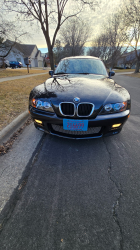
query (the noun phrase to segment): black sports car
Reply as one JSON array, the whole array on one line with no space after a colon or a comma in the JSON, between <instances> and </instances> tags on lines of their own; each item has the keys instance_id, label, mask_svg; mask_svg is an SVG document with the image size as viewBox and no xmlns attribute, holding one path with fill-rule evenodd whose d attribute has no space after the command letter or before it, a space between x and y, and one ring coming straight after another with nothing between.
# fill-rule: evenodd
<instances>
[{"instance_id":1,"label":"black sports car","mask_svg":"<svg viewBox=\"0 0 140 250\"><path fill-rule=\"evenodd\" d=\"M52 77L42 84L37 86L31 91L29 99L29 111L33 119L36 128L45 132L62 137L78 139L89 138L98 138L104 136L117 134L121 131L122 127L130 115L130 107L131 105L130 96L127 90L114 82L110 77L114 75L114 72L107 73L106 69L103 63L99 58L84 56L78 57L70 57L62 59L55 70L55 72L51 71L49 72Z\"/></svg>"}]
</instances>

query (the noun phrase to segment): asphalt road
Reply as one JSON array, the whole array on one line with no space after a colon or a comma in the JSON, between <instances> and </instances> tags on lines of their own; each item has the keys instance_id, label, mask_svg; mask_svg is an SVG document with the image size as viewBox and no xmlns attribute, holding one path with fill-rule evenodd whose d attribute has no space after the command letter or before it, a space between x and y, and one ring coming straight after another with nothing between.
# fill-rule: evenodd
<instances>
[{"instance_id":1,"label":"asphalt road","mask_svg":"<svg viewBox=\"0 0 140 250\"><path fill-rule=\"evenodd\" d=\"M5 250L110 250L135 250L140 249L140 128L140 79L123 76L115 76L114 79L123 86L129 90L132 98L132 110L131 115L120 134L110 137L92 140L84 140L79 141L63 139L47 135L43 135L37 147L32 159L27 165L20 186L14 191L20 193L10 198L10 203L13 208L7 216L6 221L2 228L0 236L0 249ZM25 155L23 149L21 154Z\"/></svg>"}]
</instances>

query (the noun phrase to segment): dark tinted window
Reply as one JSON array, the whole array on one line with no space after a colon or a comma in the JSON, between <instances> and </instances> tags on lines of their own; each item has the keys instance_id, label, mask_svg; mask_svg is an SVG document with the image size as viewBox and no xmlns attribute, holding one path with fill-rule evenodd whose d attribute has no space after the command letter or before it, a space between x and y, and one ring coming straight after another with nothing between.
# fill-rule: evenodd
<instances>
[{"instance_id":1,"label":"dark tinted window","mask_svg":"<svg viewBox=\"0 0 140 250\"><path fill-rule=\"evenodd\" d=\"M61 60L57 67L55 71L55 74L65 73L68 74L92 74L107 75L107 72L105 67L102 61L97 59L92 59L87 58L81 59L74 58L76 59L71 58L73 59L67 59Z\"/></svg>"}]
</instances>

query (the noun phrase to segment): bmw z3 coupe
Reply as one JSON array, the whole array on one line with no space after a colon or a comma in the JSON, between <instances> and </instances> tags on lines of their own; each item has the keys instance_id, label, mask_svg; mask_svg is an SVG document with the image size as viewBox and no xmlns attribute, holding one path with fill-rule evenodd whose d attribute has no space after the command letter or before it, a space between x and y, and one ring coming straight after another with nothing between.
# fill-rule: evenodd
<instances>
[{"instance_id":1,"label":"bmw z3 coupe","mask_svg":"<svg viewBox=\"0 0 140 250\"><path fill-rule=\"evenodd\" d=\"M68 57L61 60L54 72L50 70L51 77L43 83L37 86L31 91L29 99L29 111L34 122L36 128L50 134L73 139L98 138L105 136L118 134L127 120L130 114L131 103L130 96L127 90L119 85L110 77L116 74L112 71L108 73L104 64L99 58L88 56L78 56L76 57Z\"/></svg>"}]
</instances>

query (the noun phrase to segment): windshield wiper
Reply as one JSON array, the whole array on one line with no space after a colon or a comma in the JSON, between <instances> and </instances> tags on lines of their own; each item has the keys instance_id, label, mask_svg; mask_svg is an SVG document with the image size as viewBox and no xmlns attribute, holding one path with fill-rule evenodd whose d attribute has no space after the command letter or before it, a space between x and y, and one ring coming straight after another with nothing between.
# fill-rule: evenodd
<instances>
[{"instance_id":1,"label":"windshield wiper","mask_svg":"<svg viewBox=\"0 0 140 250\"><path fill-rule=\"evenodd\" d=\"M78 74L83 74L87 75L91 73L75 73Z\"/></svg>"},{"instance_id":2,"label":"windshield wiper","mask_svg":"<svg viewBox=\"0 0 140 250\"><path fill-rule=\"evenodd\" d=\"M64 74L68 74L64 72L57 72L59 73L55 73L55 75Z\"/></svg>"},{"instance_id":3,"label":"windshield wiper","mask_svg":"<svg viewBox=\"0 0 140 250\"><path fill-rule=\"evenodd\" d=\"M67 74L82 74L87 75L91 73L70 73L58 72L59 73L55 73L54 75Z\"/></svg>"}]
</instances>

